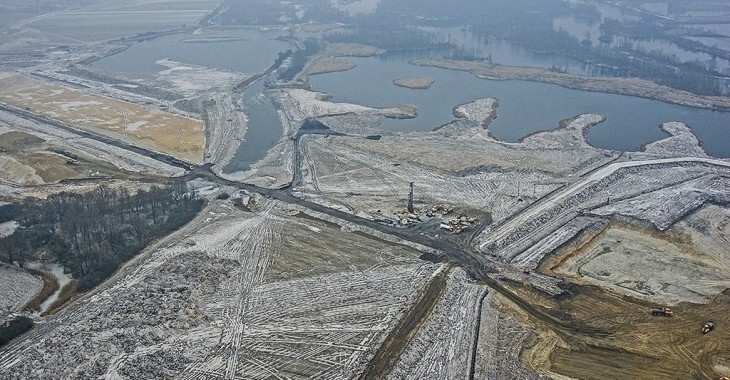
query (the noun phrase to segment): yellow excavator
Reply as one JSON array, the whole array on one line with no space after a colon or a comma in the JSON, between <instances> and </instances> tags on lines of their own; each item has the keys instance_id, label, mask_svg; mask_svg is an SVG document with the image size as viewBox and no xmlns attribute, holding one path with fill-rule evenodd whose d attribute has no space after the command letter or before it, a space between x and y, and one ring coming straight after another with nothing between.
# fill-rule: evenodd
<instances>
[{"instance_id":1,"label":"yellow excavator","mask_svg":"<svg viewBox=\"0 0 730 380\"><path fill-rule=\"evenodd\" d=\"M701 330L702 334L706 334L712 331L715 327L715 323L712 321L707 321L703 326Z\"/></svg>"}]
</instances>

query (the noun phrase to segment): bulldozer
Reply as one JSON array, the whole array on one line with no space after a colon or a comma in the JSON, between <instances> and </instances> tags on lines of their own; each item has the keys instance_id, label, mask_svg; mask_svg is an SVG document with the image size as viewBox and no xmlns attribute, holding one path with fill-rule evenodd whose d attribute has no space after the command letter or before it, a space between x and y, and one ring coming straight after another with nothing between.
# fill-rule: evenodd
<instances>
[{"instance_id":1,"label":"bulldozer","mask_svg":"<svg viewBox=\"0 0 730 380\"><path fill-rule=\"evenodd\" d=\"M651 314L654 316L660 316L669 317L673 316L673 312L671 308L667 307L663 307L665 308L655 309L651 309Z\"/></svg>"},{"instance_id":2,"label":"bulldozer","mask_svg":"<svg viewBox=\"0 0 730 380\"><path fill-rule=\"evenodd\" d=\"M712 321L707 321L703 326L701 330L702 334L706 334L712 331L715 327L715 323Z\"/></svg>"}]
</instances>

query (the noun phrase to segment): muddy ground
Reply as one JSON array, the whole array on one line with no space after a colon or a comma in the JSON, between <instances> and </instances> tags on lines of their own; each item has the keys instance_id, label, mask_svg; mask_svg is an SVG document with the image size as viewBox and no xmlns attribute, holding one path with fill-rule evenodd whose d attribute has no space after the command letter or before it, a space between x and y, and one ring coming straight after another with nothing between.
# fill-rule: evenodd
<instances>
[{"instance_id":1,"label":"muddy ground","mask_svg":"<svg viewBox=\"0 0 730 380\"><path fill-rule=\"evenodd\" d=\"M712 379L720 376L718 364L725 363L730 354L730 330L726 328L730 323L727 306L730 301L730 291L719 294L705 305L684 303L674 306L674 317L654 317L649 310L662 304L639 300L593 286L576 285L572 289L572 295L559 300L547 299L530 289L515 285L511 289L526 299L541 307L549 314L569 323L567 328L555 329L551 321L527 320L539 333L539 338L535 340L533 347L523 352L523 357L530 365L540 369L578 379L665 379L669 378L686 379ZM719 327L704 336L700 331L702 324L712 319Z\"/></svg>"},{"instance_id":2,"label":"muddy ground","mask_svg":"<svg viewBox=\"0 0 730 380\"><path fill-rule=\"evenodd\" d=\"M547 313L574 323L572 329L553 329L541 337L551 342L537 344L523 355L533 366L574 378L589 379L624 378L658 379L667 378L698 379L713 379L727 373L726 364L730 358L730 315L727 311L730 300L726 249L721 248L728 237L726 229L727 209L713 205L707 205L688 216L668 231L664 232L623 224L613 224L600 231L585 232L541 265L543 270L566 278L573 283L568 296L560 299L548 299L525 287L514 285L512 290L543 308ZM671 305L675 314L671 317L654 317L648 310ZM708 320L714 321L718 328L706 335L700 333L701 326ZM530 321L539 331L549 327L543 322Z\"/></svg>"}]
</instances>

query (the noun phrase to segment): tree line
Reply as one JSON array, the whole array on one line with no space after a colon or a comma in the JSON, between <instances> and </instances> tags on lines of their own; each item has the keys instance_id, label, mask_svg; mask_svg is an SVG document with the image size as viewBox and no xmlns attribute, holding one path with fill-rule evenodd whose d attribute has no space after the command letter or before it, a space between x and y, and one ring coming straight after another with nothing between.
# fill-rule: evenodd
<instances>
[{"instance_id":1,"label":"tree line","mask_svg":"<svg viewBox=\"0 0 730 380\"><path fill-rule=\"evenodd\" d=\"M84 291L92 288L107 278L124 262L137 254L152 240L176 230L193 218L201 209L203 202L188 190L184 183L174 185L158 186L132 193L127 189L115 189L102 185L90 192L83 194L65 192L49 196L46 200L31 198L24 203L14 218L19 224L15 233L0 240L0 260L22 266L32 259L51 258L56 261L79 282L78 291Z\"/></svg>"}]
</instances>

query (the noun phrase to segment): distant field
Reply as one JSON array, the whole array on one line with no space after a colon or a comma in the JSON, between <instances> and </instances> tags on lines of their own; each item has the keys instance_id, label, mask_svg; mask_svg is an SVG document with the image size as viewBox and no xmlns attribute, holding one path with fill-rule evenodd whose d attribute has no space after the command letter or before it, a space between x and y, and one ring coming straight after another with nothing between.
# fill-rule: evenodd
<instances>
[{"instance_id":1,"label":"distant field","mask_svg":"<svg viewBox=\"0 0 730 380\"><path fill-rule=\"evenodd\" d=\"M62 121L71 125L87 129L117 138L157 151L169 154L191 162L202 162L203 154L203 122L156 110L151 110L141 106L101 96L90 94L8 73L0 73L0 101L22 108L27 108L34 112Z\"/></svg>"},{"instance_id":2,"label":"distant field","mask_svg":"<svg viewBox=\"0 0 730 380\"><path fill-rule=\"evenodd\" d=\"M146 4L125 1L115 2L104 2L87 7L45 15L39 18L28 20L25 25L46 33L57 35L86 42L98 41L117 38L152 31L162 31L195 24L202 18L218 6L219 1L199 0L187 1L162 1Z\"/></svg>"}]
</instances>

